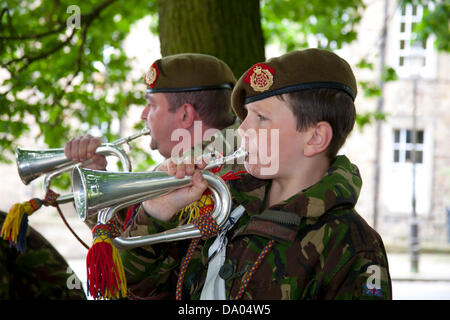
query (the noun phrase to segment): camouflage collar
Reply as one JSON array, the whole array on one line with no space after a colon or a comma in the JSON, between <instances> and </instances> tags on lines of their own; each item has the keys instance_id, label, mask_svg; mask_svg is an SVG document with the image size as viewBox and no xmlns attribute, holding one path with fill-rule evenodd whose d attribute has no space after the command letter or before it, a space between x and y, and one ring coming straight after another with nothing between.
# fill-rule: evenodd
<instances>
[{"instance_id":1,"label":"camouflage collar","mask_svg":"<svg viewBox=\"0 0 450 320\"><path fill-rule=\"evenodd\" d=\"M353 208L357 201L361 189L362 183L358 168L350 162L348 158L344 156L338 156L332 163L329 169L322 179L314 185L296 194L287 200L270 207L269 209L288 212L294 212L300 216L312 219L317 219L329 210L340 207ZM245 207L247 212L250 216L260 214L264 211L264 204L267 198L271 183L271 180L264 180L258 179L248 174L232 183L231 190L235 199Z\"/></svg>"}]
</instances>

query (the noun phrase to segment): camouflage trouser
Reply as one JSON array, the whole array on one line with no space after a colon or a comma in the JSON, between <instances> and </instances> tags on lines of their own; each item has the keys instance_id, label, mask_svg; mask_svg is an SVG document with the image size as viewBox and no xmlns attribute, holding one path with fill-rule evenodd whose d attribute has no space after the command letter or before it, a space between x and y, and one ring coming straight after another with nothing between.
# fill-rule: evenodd
<instances>
[{"instance_id":1,"label":"camouflage trouser","mask_svg":"<svg viewBox=\"0 0 450 320\"><path fill-rule=\"evenodd\" d=\"M27 250L21 255L13 246L12 249L7 241L0 239L0 299L4 300L35 299L87 299L81 287L78 289L69 285L73 280L79 283L78 279L73 279L76 275L68 272L68 264L64 259L48 241L34 229L29 226L27 237ZM0 211L0 225L3 225L6 215L5 213Z\"/></svg>"}]
</instances>

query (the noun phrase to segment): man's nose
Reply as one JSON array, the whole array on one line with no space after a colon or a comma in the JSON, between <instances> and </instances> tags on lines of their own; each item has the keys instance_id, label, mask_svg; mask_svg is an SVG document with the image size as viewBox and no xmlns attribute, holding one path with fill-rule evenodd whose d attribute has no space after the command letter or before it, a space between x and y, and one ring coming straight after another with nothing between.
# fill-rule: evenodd
<instances>
[{"instance_id":1,"label":"man's nose","mask_svg":"<svg viewBox=\"0 0 450 320\"><path fill-rule=\"evenodd\" d=\"M149 107L150 109L149 105L146 105L144 109L141 114L141 119L143 120L147 120L148 115L149 111Z\"/></svg>"},{"instance_id":2,"label":"man's nose","mask_svg":"<svg viewBox=\"0 0 450 320\"><path fill-rule=\"evenodd\" d=\"M237 131L240 136L240 137L244 138L246 134L246 132L249 128L249 126L247 118L245 118L242 122Z\"/></svg>"}]
</instances>

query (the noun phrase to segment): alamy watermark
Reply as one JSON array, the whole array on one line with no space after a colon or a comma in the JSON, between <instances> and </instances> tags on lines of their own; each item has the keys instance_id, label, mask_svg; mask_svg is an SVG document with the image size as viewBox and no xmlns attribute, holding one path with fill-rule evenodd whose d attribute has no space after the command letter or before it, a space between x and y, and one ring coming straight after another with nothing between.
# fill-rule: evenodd
<instances>
[{"instance_id":1,"label":"alamy watermark","mask_svg":"<svg viewBox=\"0 0 450 320\"><path fill-rule=\"evenodd\" d=\"M82 285L81 282L73 270L69 267L68 266L66 271L69 275L70 274L66 281L67 288L70 290L78 289L82 289Z\"/></svg>"},{"instance_id":2,"label":"alamy watermark","mask_svg":"<svg viewBox=\"0 0 450 320\"><path fill-rule=\"evenodd\" d=\"M383 293L381 289L381 270L380 266L376 265L370 265L365 272L371 275L367 278L365 285L363 289L364 290L363 294L371 296L376 297L382 297Z\"/></svg>"},{"instance_id":3,"label":"alamy watermark","mask_svg":"<svg viewBox=\"0 0 450 320\"><path fill-rule=\"evenodd\" d=\"M79 6L75 5L71 5L67 7L66 13L71 14L66 21L66 24L67 28L73 28L80 29L81 27L81 11Z\"/></svg>"},{"instance_id":4,"label":"alamy watermark","mask_svg":"<svg viewBox=\"0 0 450 320\"><path fill-rule=\"evenodd\" d=\"M214 156L221 155L229 155L239 147L245 149L248 153L247 159L236 159L234 163L242 164L247 163L251 165L260 165L260 175L272 175L277 173L279 168L279 129L249 129L244 132L243 130L226 129L224 135L220 134L215 134L217 129L208 129L203 133L201 121L194 121L193 138L190 131L180 128L173 131L171 135L171 141L179 141L172 150L171 157L173 162L178 163L188 163L201 164L202 160L211 159L211 152ZM197 141L210 142L207 148L203 149L201 144L194 145L193 158L191 158L192 154L188 155L181 155L187 150L191 150L191 141Z\"/></svg>"}]
</instances>

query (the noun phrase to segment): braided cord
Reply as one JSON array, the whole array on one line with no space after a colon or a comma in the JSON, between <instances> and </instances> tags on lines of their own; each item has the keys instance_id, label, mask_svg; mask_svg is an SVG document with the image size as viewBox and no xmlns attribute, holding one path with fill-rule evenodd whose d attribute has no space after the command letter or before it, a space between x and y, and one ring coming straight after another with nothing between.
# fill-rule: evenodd
<instances>
[{"instance_id":1,"label":"braided cord","mask_svg":"<svg viewBox=\"0 0 450 320\"><path fill-rule=\"evenodd\" d=\"M190 244L186 254L182 261L179 275L176 287L176 300L182 300L182 288L185 274L189 263L193 253L198 244L200 239L198 238L192 240Z\"/></svg>"},{"instance_id":2,"label":"braided cord","mask_svg":"<svg viewBox=\"0 0 450 320\"><path fill-rule=\"evenodd\" d=\"M234 300L238 300L241 299L255 273L260 266L266 256L272 249L275 241L271 239L263 249L247 274ZM204 240L214 236L219 232L219 227L213 218L208 213L193 220L194 223L200 231L202 240ZM200 241L200 237L192 240L185 256L182 261L176 288L176 300L182 300L182 287L187 268L194 252Z\"/></svg>"},{"instance_id":3,"label":"braided cord","mask_svg":"<svg viewBox=\"0 0 450 320\"><path fill-rule=\"evenodd\" d=\"M204 240L215 236L219 233L220 229L215 220L211 217L210 212L212 212L214 208L214 204L207 204L206 200L195 202L195 208L200 210L199 216L192 219L192 223L198 228L201 234L201 239ZM194 251L200 242L200 238L192 239L186 254L181 263L181 266L176 288L176 300L182 300L182 288L185 274L191 258ZM240 179L242 174L247 171L242 171L234 172L230 171L220 177L225 181ZM222 165L218 168L210 170L212 173L217 174L222 169ZM209 196L210 192L207 189L203 195ZM206 197L205 199L210 199L210 197Z\"/></svg>"},{"instance_id":4,"label":"braided cord","mask_svg":"<svg viewBox=\"0 0 450 320\"><path fill-rule=\"evenodd\" d=\"M56 201L59 196L59 194L50 189L48 189L43 200L42 201L45 206L54 206L54 207L58 206L57 201Z\"/></svg>"},{"instance_id":5,"label":"braided cord","mask_svg":"<svg viewBox=\"0 0 450 320\"><path fill-rule=\"evenodd\" d=\"M241 299L244 293L248 286L248 285L257 269L258 269L265 257L271 250L273 246L274 242L274 240L270 240L266 246L265 246L256 260L253 265L251 269L247 274L244 280L243 281L238 293L234 299L234 300L238 300Z\"/></svg>"},{"instance_id":6,"label":"braided cord","mask_svg":"<svg viewBox=\"0 0 450 320\"><path fill-rule=\"evenodd\" d=\"M201 234L201 239L205 240L214 236L217 235L220 230L220 228L216 222L211 216L208 212L194 219L193 219L192 223L198 228ZM200 238L196 238L191 241L188 249L186 254L182 261L177 283L176 290L176 300L182 300L182 288L186 271L193 253L200 241Z\"/></svg>"},{"instance_id":7,"label":"braided cord","mask_svg":"<svg viewBox=\"0 0 450 320\"><path fill-rule=\"evenodd\" d=\"M93 235L94 238L99 237L105 237L111 239L118 237L121 234L119 225L115 219L111 219L105 224L97 224L92 231Z\"/></svg>"}]
</instances>

